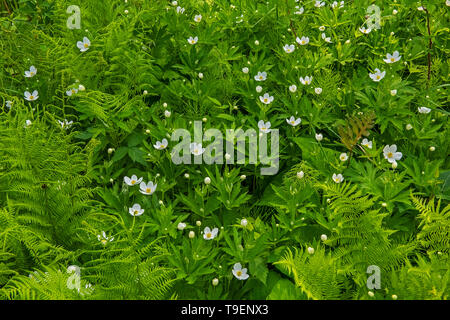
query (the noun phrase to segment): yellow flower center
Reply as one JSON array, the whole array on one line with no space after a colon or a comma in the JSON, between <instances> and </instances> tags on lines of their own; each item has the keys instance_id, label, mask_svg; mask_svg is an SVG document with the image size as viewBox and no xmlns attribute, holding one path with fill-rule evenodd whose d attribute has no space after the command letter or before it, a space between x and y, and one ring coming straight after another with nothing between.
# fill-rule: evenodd
<instances>
[{"instance_id":1,"label":"yellow flower center","mask_svg":"<svg viewBox=\"0 0 450 320\"><path fill-rule=\"evenodd\" d=\"M107 240L103 239L101 241L102 244L106 244L107 242Z\"/></svg>"},{"instance_id":2,"label":"yellow flower center","mask_svg":"<svg viewBox=\"0 0 450 320\"><path fill-rule=\"evenodd\" d=\"M135 180L131 180L131 184L135 184L137 182Z\"/></svg>"},{"instance_id":3,"label":"yellow flower center","mask_svg":"<svg viewBox=\"0 0 450 320\"><path fill-rule=\"evenodd\" d=\"M194 153L197 154L198 153L198 149L194 149Z\"/></svg>"},{"instance_id":4,"label":"yellow flower center","mask_svg":"<svg viewBox=\"0 0 450 320\"><path fill-rule=\"evenodd\" d=\"M242 275L242 271L237 271L236 274L237 276L241 276Z\"/></svg>"},{"instance_id":5,"label":"yellow flower center","mask_svg":"<svg viewBox=\"0 0 450 320\"><path fill-rule=\"evenodd\" d=\"M34 98L33 94L32 96L31 94L29 97L30 100L33 100Z\"/></svg>"},{"instance_id":6,"label":"yellow flower center","mask_svg":"<svg viewBox=\"0 0 450 320\"><path fill-rule=\"evenodd\" d=\"M72 93L75 93L76 92L75 89L72 89Z\"/></svg>"},{"instance_id":7,"label":"yellow flower center","mask_svg":"<svg viewBox=\"0 0 450 320\"><path fill-rule=\"evenodd\" d=\"M264 131L268 128L265 127L262 127L261 130Z\"/></svg>"},{"instance_id":8,"label":"yellow flower center","mask_svg":"<svg viewBox=\"0 0 450 320\"><path fill-rule=\"evenodd\" d=\"M390 60L392 61L390 62L394 62L395 60L396 59L392 57Z\"/></svg>"},{"instance_id":9,"label":"yellow flower center","mask_svg":"<svg viewBox=\"0 0 450 320\"><path fill-rule=\"evenodd\" d=\"M147 193L151 193L151 188L147 188L146 191Z\"/></svg>"},{"instance_id":10,"label":"yellow flower center","mask_svg":"<svg viewBox=\"0 0 450 320\"><path fill-rule=\"evenodd\" d=\"M87 48L88 48L89 45L86 43L84 43L84 47Z\"/></svg>"},{"instance_id":11,"label":"yellow flower center","mask_svg":"<svg viewBox=\"0 0 450 320\"><path fill-rule=\"evenodd\" d=\"M392 158L393 157L393 153L391 152L390 152L387 154L388 158Z\"/></svg>"},{"instance_id":12,"label":"yellow flower center","mask_svg":"<svg viewBox=\"0 0 450 320\"><path fill-rule=\"evenodd\" d=\"M30 72L30 76L33 76L34 74L34 72Z\"/></svg>"},{"instance_id":13,"label":"yellow flower center","mask_svg":"<svg viewBox=\"0 0 450 320\"><path fill-rule=\"evenodd\" d=\"M268 99L266 98L262 99L265 101L263 102L268 102Z\"/></svg>"},{"instance_id":14,"label":"yellow flower center","mask_svg":"<svg viewBox=\"0 0 450 320\"><path fill-rule=\"evenodd\" d=\"M260 76L259 79L262 80L263 78L263 76Z\"/></svg>"},{"instance_id":15,"label":"yellow flower center","mask_svg":"<svg viewBox=\"0 0 450 320\"><path fill-rule=\"evenodd\" d=\"M212 234L211 233L207 233L206 236L207 238L211 238Z\"/></svg>"},{"instance_id":16,"label":"yellow flower center","mask_svg":"<svg viewBox=\"0 0 450 320\"><path fill-rule=\"evenodd\" d=\"M291 124L294 125L295 123L294 119L293 121L292 119Z\"/></svg>"},{"instance_id":17,"label":"yellow flower center","mask_svg":"<svg viewBox=\"0 0 450 320\"><path fill-rule=\"evenodd\" d=\"M380 79L380 75L378 75L377 74L376 79Z\"/></svg>"}]
</instances>

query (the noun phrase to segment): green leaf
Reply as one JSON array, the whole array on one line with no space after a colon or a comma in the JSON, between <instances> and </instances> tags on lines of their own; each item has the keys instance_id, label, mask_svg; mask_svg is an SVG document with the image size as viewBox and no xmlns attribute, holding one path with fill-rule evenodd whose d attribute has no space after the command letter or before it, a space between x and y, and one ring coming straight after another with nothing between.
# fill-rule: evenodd
<instances>
[{"instance_id":1,"label":"green leaf","mask_svg":"<svg viewBox=\"0 0 450 320\"><path fill-rule=\"evenodd\" d=\"M136 147L131 147L133 148L128 148L128 154L133 161L136 162L146 165L145 159L144 158L145 152Z\"/></svg>"},{"instance_id":2,"label":"green leaf","mask_svg":"<svg viewBox=\"0 0 450 320\"><path fill-rule=\"evenodd\" d=\"M111 160L112 162L116 162L120 160L126 155L128 151L128 147L120 147L115 151L114 155Z\"/></svg>"},{"instance_id":3,"label":"green leaf","mask_svg":"<svg viewBox=\"0 0 450 320\"><path fill-rule=\"evenodd\" d=\"M266 281L268 273L268 269L265 262L264 261L261 257L258 257L249 263L249 273L250 275L255 277L259 280L264 284L266 284Z\"/></svg>"}]
</instances>

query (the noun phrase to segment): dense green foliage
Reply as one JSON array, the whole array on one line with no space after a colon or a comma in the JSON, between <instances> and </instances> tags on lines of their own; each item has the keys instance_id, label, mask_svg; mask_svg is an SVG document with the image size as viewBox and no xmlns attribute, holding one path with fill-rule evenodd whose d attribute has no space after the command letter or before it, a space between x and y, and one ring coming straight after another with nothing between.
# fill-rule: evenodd
<instances>
[{"instance_id":1,"label":"dense green foliage","mask_svg":"<svg viewBox=\"0 0 450 320\"><path fill-rule=\"evenodd\" d=\"M448 299L450 290L449 252L450 213L449 116L449 3L443 0L425 1L348 1L333 8L329 0L320 8L312 1L280 0L181 0L176 4L160 0L48 0L0 0L0 299ZM171 134L180 127L193 132L194 121L201 121L204 129L258 129L259 120L270 121L272 129L279 129L280 170L274 175L261 175L262 164L173 164ZM381 9L381 28L362 33L369 5L375 4ZM133 175L158 185L149 196L125 181ZM380 267L381 289L367 288L368 266ZM80 6L81 29L70 29L66 23L73 13L65 11L72 5ZM248 269L248 279L240 280L232 270L236 262ZM218 235L207 241L205 228L218 228ZM80 287L73 287L76 274L70 266L80 267ZM402 57L393 63L383 61L396 50ZM169 140L168 148L160 150L153 146L164 138ZM129 214L132 205L141 204L143 215ZM370 78L376 68L387 73L379 79ZM296 43L296 37L309 36L309 44ZM302 119L298 126L286 122L291 116ZM254 79L258 72L268 72L265 81ZM275 98L271 103L263 103L264 92ZM86 37L91 41L84 48L76 45ZM289 54L282 47L294 44L296 49ZM311 84L300 83L305 76L313 76ZM397 145L391 155L385 146ZM189 38L198 37L198 43L190 44ZM25 76L33 65L38 71Z\"/></svg>"}]
</instances>

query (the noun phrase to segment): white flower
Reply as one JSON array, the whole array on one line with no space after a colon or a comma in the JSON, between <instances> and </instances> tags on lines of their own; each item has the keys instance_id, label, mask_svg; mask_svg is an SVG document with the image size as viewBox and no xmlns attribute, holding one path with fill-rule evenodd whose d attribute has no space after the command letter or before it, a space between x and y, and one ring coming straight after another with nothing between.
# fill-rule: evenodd
<instances>
[{"instance_id":1,"label":"white flower","mask_svg":"<svg viewBox=\"0 0 450 320\"><path fill-rule=\"evenodd\" d=\"M12 105L12 101L8 101L10 100L6 101L6 107L9 109L11 109Z\"/></svg>"},{"instance_id":2,"label":"white flower","mask_svg":"<svg viewBox=\"0 0 450 320\"><path fill-rule=\"evenodd\" d=\"M289 90L293 93L297 91L297 87L294 83L294 85L289 86Z\"/></svg>"},{"instance_id":3,"label":"white flower","mask_svg":"<svg viewBox=\"0 0 450 320\"><path fill-rule=\"evenodd\" d=\"M183 7L179 6L176 8L176 12L179 14L180 14L184 13L185 9L186 8L181 8Z\"/></svg>"},{"instance_id":4,"label":"white flower","mask_svg":"<svg viewBox=\"0 0 450 320\"><path fill-rule=\"evenodd\" d=\"M396 161L395 161L393 162L392 163L392 168L395 169L396 169L398 165Z\"/></svg>"},{"instance_id":5,"label":"white flower","mask_svg":"<svg viewBox=\"0 0 450 320\"><path fill-rule=\"evenodd\" d=\"M207 185L209 185L211 183L211 179L209 177L205 177L204 179L204 183Z\"/></svg>"},{"instance_id":6,"label":"white flower","mask_svg":"<svg viewBox=\"0 0 450 320\"><path fill-rule=\"evenodd\" d=\"M190 144L190 151L193 155L198 156L202 154L205 150L205 148L202 148L202 144L200 143L196 143L194 142Z\"/></svg>"},{"instance_id":7,"label":"white flower","mask_svg":"<svg viewBox=\"0 0 450 320\"><path fill-rule=\"evenodd\" d=\"M243 218L240 222L241 226L245 227L249 224L248 223L247 219Z\"/></svg>"},{"instance_id":8,"label":"white flower","mask_svg":"<svg viewBox=\"0 0 450 320\"><path fill-rule=\"evenodd\" d=\"M395 144L390 146L388 145L386 145L383 150L384 157L391 163L396 162L394 161L399 160L402 158L402 154L401 152L397 152L397 147Z\"/></svg>"},{"instance_id":9,"label":"white flower","mask_svg":"<svg viewBox=\"0 0 450 320\"><path fill-rule=\"evenodd\" d=\"M304 85L308 85L311 84L313 77L305 76L304 78L302 77L299 78L300 82Z\"/></svg>"},{"instance_id":10,"label":"white flower","mask_svg":"<svg viewBox=\"0 0 450 320\"><path fill-rule=\"evenodd\" d=\"M395 15L399 12L395 9L392 11L393 15Z\"/></svg>"},{"instance_id":11,"label":"white flower","mask_svg":"<svg viewBox=\"0 0 450 320\"><path fill-rule=\"evenodd\" d=\"M324 241L326 241L328 239L326 234L322 234L321 236L321 240Z\"/></svg>"},{"instance_id":12,"label":"white flower","mask_svg":"<svg viewBox=\"0 0 450 320\"><path fill-rule=\"evenodd\" d=\"M190 231L188 236L190 237L188 238L192 238L191 239L195 237L195 232L194 231Z\"/></svg>"},{"instance_id":13,"label":"white flower","mask_svg":"<svg viewBox=\"0 0 450 320\"><path fill-rule=\"evenodd\" d=\"M256 89L256 90L259 94L261 92L263 88L261 86L257 86Z\"/></svg>"},{"instance_id":14,"label":"white flower","mask_svg":"<svg viewBox=\"0 0 450 320\"><path fill-rule=\"evenodd\" d=\"M265 104L270 104L274 99L274 97L269 95L270 94L266 93L264 95L259 97L260 101Z\"/></svg>"},{"instance_id":15,"label":"white flower","mask_svg":"<svg viewBox=\"0 0 450 320\"><path fill-rule=\"evenodd\" d=\"M77 46L80 50L80 52L84 52L88 50L91 44L90 40L86 37L83 37L83 41L79 41L77 42Z\"/></svg>"},{"instance_id":16,"label":"white flower","mask_svg":"<svg viewBox=\"0 0 450 320\"><path fill-rule=\"evenodd\" d=\"M25 122L25 127L24 125L25 128L31 126L32 124L31 120L28 120L28 118Z\"/></svg>"},{"instance_id":17,"label":"white flower","mask_svg":"<svg viewBox=\"0 0 450 320\"><path fill-rule=\"evenodd\" d=\"M296 42L300 44L301 45L305 45L309 43L309 37L302 36L301 38L297 37L296 40Z\"/></svg>"},{"instance_id":18,"label":"white flower","mask_svg":"<svg viewBox=\"0 0 450 320\"><path fill-rule=\"evenodd\" d=\"M190 43L192 45L196 44L198 42L198 38L197 36L193 38L192 36L187 39L188 43Z\"/></svg>"},{"instance_id":19,"label":"white flower","mask_svg":"<svg viewBox=\"0 0 450 320\"><path fill-rule=\"evenodd\" d=\"M140 191L141 193L146 195L150 195L154 193L157 187L157 184L153 184L153 183L154 182L150 181L146 184L145 182L141 182L140 185Z\"/></svg>"},{"instance_id":20,"label":"white flower","mask_svg":"<svg viewBox=\"0 0 450 320\"><path fill-rule=\"evenodd\" d=\"M375 296L373 295L375 294L371 291L368 291L368 295L371 297Z\"/></svg>"},{"instance_id":21,"label":"white flower","mask_svg":"<svg viewBox=\"0 0 450 320\"><path fill-rule=\"evenodd\" d=\"M310 247L308 247L307 250L309 254L314 254L315 251L314 248Z\"/></svg>"},{"instance_id":22,"label":"white flower","mask_svg":"<svg viewBox=\"0 0 450 320\"><path fill-rule=\"evenodd\" d=\"M62 129L66 129L70 128L73 123L73 121L68 121L67 119L63 119L65 120L63 121L58 120L58 122L60 125Z\"/></svg>"},{"instance_id":23,"label":"white flower","mask_svg":"<svg viewBox=\"0 0 450 320\"><path fill-rule=\"evenodd\" d=\"M261 43L257 40L255 40L254 44L255 42L255 46L256 44L257 46Z\"/></svg>"},{"instance_id":24,"label":"white flower","mask_svg":"<svg viewBox=\"0 0 450 320\"><path fill-rule=\"evenodd\" d=\"M114 148L108 148L107 152L109 153L107 154L111 154L116 150Z\"/></svg>"},{"instance_id":25,"label":"white flower","mask_svg":"<svg viewBox=\"0 0 450 320\"><path fill-rule=\"evenodd\" d=\"M78 91L78 89L77 88L73 88L66 91L66 93L67 96L72 96L72 95L77 93Z\"/></svg>"},{"instance_id":26,"label":"white flower","mask_svg":"<svg viewBox=\"0 0 450 320\"><path fill-rule=\"evenodd\" d=\"M406 130L408 130L408 131L412 129L414 127L410 124L407 124L406 126Z\"/></svg>"},{"instance_id":27,"label":"white flower","mask_svg":"<svg viewBox=\"0 0 450 320\"><path fill-rule=\"evenodd\" d=\"M168 145L168 143L167 139L163 138L161 142L159 141L158 140L154 146L155 149L161 150L165 149Z\"/></svg>"},{"instance_id":28,"label":"white flower","mask_svg":"<svg viewBox=\"0 0 450 320\"><path fill-rule=\"evenodd\" d=\"M209 227L205 227L203 237L206 240L211 240L215 238L217 236L218 232L218 228L215 228L211 231Z\"/></svg>"},{"instance_id":29,"label":"white flower","mask_svg":"<svg viewBox=\"0 0 450 320\"><path fill-rule=\"evenodd\" d=\"M304 172L302 171L298 171L300 172L296 172L298 173L296 174L298 179L302 179L304 176Z\"/></svg>"},{"instance_id":30,"label":"white flower","mask_svg":"<svg viewBox=\"0 0 450 320\"><path fill-rule=\"evenodd\" d=\"M198 77L201 79L203 79L204 76L203 73L198 73Z\"/></svg>"},{"instance_id":31,"label":"white flower","mask_svg":"<svg viewBox=\"0 0 450 320\"><path fill-rule=\"evenodd\" d=\"M220 281L216 278L215 277L212 281L212 285L215 286L217 286L219 282Z\"/></svg>"},{"instance_id":32,"label":"white flower","mask_svg":"<svg viewBox=\"0 0 450 320\"><path fill-rule=\"evenodd\" d=\"M244 280L248 279L249 275L247 273L247 268L242 268L241 264L240 263L236 263L233 267L232 272L235 277L240 280Z\"/></svg>"},{"instance_id":33,"label":"white flower","mask_svg":"<svg viewBox=\"0 0 450 320\"><path fill-rule=\"evenodd\" d=\"M326 37L326 34L324 33L322 33L321 36L324 41L330 43L332 43L331 38L332 37Z\"/></svg>"},{"instance_id":34,"label":"white flower","mask_svg":"<svg viewBox=\"0 0 450 320\"><path fill-rule=\"evenodd\" d=\"M107 237L105 231L104 232L103 230L101 235L97 235L98 241L99 241L104 245L105 245L109 242L113 241L114 239L114 237Z\"/></svg>"},{"instance_id":35,"label":"white flower","mask_svg":"<svg viewBox=\"0 0 450 320\"><path fill-rule=\"evenodd\" d=\"M141 208L142 207L138 204L134 204L130 209L129 207L129 213L133 216L139 216L143 214L145 210Z\"/></svg>"},{"instance_id":36,"label":"white flower","mask_svg":"<svg viewBox=\"0 0 450 320\"><path fill-rule=\"evenodd\" d=\"M25 71L25 77L30 78L34 76L35 74L36 76L37 70L34 66L31 66L29 71Z\"/></svg>"},{"instance_id":37,"label":"white flower","mask_svg":"<svg viewBox=\"0 0 450 320\"><path fill-rule=\"evenodd\" d=\"M339 3L336 1L334 1L331 5L332 8L337 8L339 5L339 8L343 8L344 6L344 1L342 1Z\"/></svg>"},{"instance_id":38,"label":"white flower","mask_svg":"<svg viewBox=\"0 0 450 320\"><path fill-rule=\"evenodd\" d=\"M320 134L315 134L315 136L316 140L320 142L323 138L323 135L319 133Z\"/></svg>"},{"instance_id":39,"label":"white flower","mask_svg":"<svg viewBox=\"0 0 450 320\"><path fill-rule=\"evenodd\" d=\"M265 72L258 72L256 76L253 78L257 81L265 81L267 77L267 73Z\"/></svg>"},{"instance_id":40,"label":"white flower","mask_svg":"<svg viewBox=\"0 0 450 320\"><path fill-rule=\"evenodd\" d=\"M390 91L390 93L393 97L394 96L397 94L397 90L395 89L394 89Z\"/></svg>"},{"instance_id":41,"label":"white flower","mask_svg":"<svg viewBox=\"0 0 450 320\"><path fill-rule=\"evenodd\" d=\"M142 182L143 178L142 177L138 179L136 175L132 175L131 178L130 178L126 176L124 178L124 182L129 186L133 186Z\"/></svg>"},{"instance_id":42,"label":"white flower","mask_svg":"<svg viewBox=\"0 0 450 320\"><path fill-rule=\"evenodd\" d=\"M283 48L286 53L292 53L295 49L295 45L292 44L292 45L285 44Z\"/></svg>"},{"instance_id":43,"label":"white flower","mask_svg":"<svg viewBox=\"0 0 450 320\"><path fill-rule=\"evenodd\" d=\"M302 7L296 6L295 8L298 10L293 13L299 15L303 14L304 10L304 8Z\"/></svg>"},{"instance_id":44,"label":"white flower","mask_svg":"<svg viewBox=\"0 0 450 320\"><path fill-rule=\"evenodd\" d=\"M381 72L377 67L375 70L375 73L369 73L370 78L373 80L373 81L378 82L382 79L383 79L386 73L386 71Z\"/></svg>"},{"instance_id":45,"label":"white flower","mask_svg":"<svg viewBox=\"0 0 450 320\"><path fill-rule=\"evenodd\" d=\"M169 118L171 116L171 112L169 110L165 110L164 113L165 117Z\"/></svg>"},{"instance_id":46,"label":"white flower","mask_svg":"<svg viewBox=\"0 0 450 320\"><path fill-rule=\"evenodd\" d=\"M399 61L401 58L398 51L394 51L392 55L388 53L387 52L386 59L382 59L387 63L393 63Z\"/></svg>"},{"instance_id":47,"label":"white flower","mask_svg":"<svg viewBox=\"0 0 450 320\"><path fill-rule=\"evenodd\" d=\"M366 138L364 138L361 144L366 147L370 149L372 149L372 141L368 141L368 139Z\"/></svg>"},{"instance_id":48,"label":"white flower","mask_svg":"<svg viewBox=\"0 0 450 320\"><path fill-rule=\"evenodd\" d=\"M39 98L38 93L38 92L39 91L35 90L31 93L27 91L24 92L24 98L28 101L33 101L38 99Z\"/></svg>"},{"instance_id":49,"label":"white flower","mask_svg":"<svg viewBox=\"0 0 450 320\"><path fill-rule=\"evenodd\" d=\"M450 0L446 0L446 6L450 6Z\"/></svg>"},{"instance_id":50,"label":"white flower","mask_svg":"<svg viewBox=\"0 0 450 320\"><path fill-rule=\"evenodd\" d=\"M321 7L325 5L325 2L324 1L316 0L314 6L317 7Z\"/></svg>"},{"instance_id":51,"label":"white flower","mask_svg":"<svg viewBox=\"0 0 450 320\"><path fill-rule=\"evenodd\" d=\"M288 119L286 119L286 122L292 126L294 126L294 127L300 124L301 122L301 118L294 119L296 118L293 116L292 116Z\"/></svg>"},{"instance_id":52,"label":"white flower","mask_svg":"<svg viewBox=\"0 0 450 320\"><path fill-rule=\"evenodd\" d=\"M186 227L186 223L181 222L177 225L177 229L181 231Z\"/></svg>"},{"instance_id":53,"label":"white flower","mask_svg":"<svg viewBox=\"0 0 450 320\"><path fill-rule=\"evenodd\" d=\"M244 67L243 69L242 67L242 72L246 74L249 72L249 68L248 67Z\"/></svg>"},{"instance_id":54,"label":"white flower","mask_svg":"<svg viewBox=\"0 0 450 320\"><path fill-rule=\"evenodd\" d=\"M227 160L231 159L231 155L227 153L225 155L225 159Z\"/></svg>"},{"instance_id":55,"label":"white flower","mask_svg":"<svg viewBox=\"0 0 450 320\"><path fill-rule=\"evenodd\" d=\"M430 112L431 110L430 108L424 107L418 107L418 109L419 113L426 114Z\"/></svg>"},{"instance_id":56,"label":"white flower","mask_svg":"<svg viewBox=\"0 0 450 320\"><path fill-rule=\"evenodd\" d=\"M198 23L201 22L202 18L202 15L195 15L194 20L194 21Z\"/></svg>"},{"instance_id":57,"label":"white flower","mask_svg":"<svg viewBox=\"0 0 450 320\"><path fill-rule=\"evenodd\" d=\"M343 175L341 174L336 175L335 172L332 177L333 181L336 183L341 183L344 179Z\"/></svg>"},{"instance_id":58,"label":"white flower","mask_svg":"<svg viewBox=\"0 0 450 320\"><path fill-rule=\"evenodd\" d=\"M347 153L341 153L339 157L340 160L344 162L348 160L348 157Z\"/></svg>"},{"instance_id":59,"label":"white flower","mask_svg":"<svg viewBox=\"0 0 450 320\"><path fill-rule=\"evenodd\" d=\"M246 179L246 175L241 175L240 178L241 180L245 180Z\"/></svg>"},{"instance_id":60,"label":"white flower","mask_svg":"<svg viewBox=\"0 0 450 320\"><path fill-rule=\"evenodd\" d=\"M367 29L364 27L360 27L359 29L362 33L367 34L369 34L372 30L371 28L367 28Z\"/></svg>"},{"instance_id":61,"label":"white flower","mask_svg":"<svg viewBox=\"0 0 450 320\"><path fill-rule=\"evenodd\" d=\"M271 124L268 120L266 123L262 120L261 119L258 123L259 130L264 133L268 133L272 130L270 130Z\"/></svg>"},{"instance_id":62,"label":"white flower","mask_svg":"<svg viewBox=\"0 0 450 320\"><path fill-rule=\"evenodd\" d=\"M429 150L432 152L433 152L437 149L433 146L430 146Z\"/></svg>"},{"instance_id":63,"label":"white flower","mask_svg":"<svg viewBox=\"0 0 450 320\"><path fill-rule=\"evenodd\" d=\"M317 29L319 29L319 31L324 31L326 29L325 26L321 26Z\"/></svg>"},{"instance_id":64,"label":"white flower","mask_svg":"<svg viewBox=\"0 0 450 320\"><path fill-rule=\"evenodd\" d=\"M84 85L80 84L78 88L79 91L85 91L86 89Z\"/></svg>"},{"instance_id":65,"label":"white flower","mask_svg":"<svg viewBox=\"0 0 450 320\"><path fill-rule=\"evenodd\" d=\"M320 94L322 93L322 88L318 87L319 88L315 88L315 93L319 95Z\"/></svg>"},{"instance_id":66,"label":"white flower","mask_svg":"<svg viewBox=\"0 0 450 320\"><path fill-rule=\"evenodd\" d=\"M417 8L417 10L422 11L424 11L424 7L422 6L421 6Z\"/></svg>"}]
</instances>

